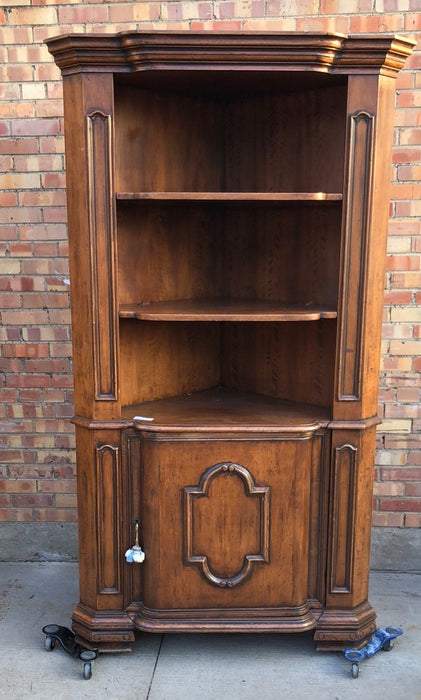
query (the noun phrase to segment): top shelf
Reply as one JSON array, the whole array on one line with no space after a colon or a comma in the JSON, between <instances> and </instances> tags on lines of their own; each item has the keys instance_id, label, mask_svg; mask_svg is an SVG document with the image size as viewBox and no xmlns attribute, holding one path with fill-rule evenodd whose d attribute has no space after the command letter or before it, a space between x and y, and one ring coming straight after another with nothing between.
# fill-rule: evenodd
<instances>
[{"instance_id":1,"label":"top shelf","mask_svg":"<svg viewBox=\"0 0 421 700\"><path fill-rule=\"evenodd\" d=\"M124 304L120 306L119 313L120 318L154 321L316 321L322 319L334 319L338 316L336 310L332 307L310 304L298 305L300 304L287 305L278 303L252 300L227 299L199 299L197 300L178 300L141 304Z\"/></svg>"},{"instance_id":2,"label":"top shelf","mask_svg":"<svg viewBox=\"0 0 421 700\"><path fill-rule=\"evenodd\" d=\"M324 202L341 202L343 197L341 193L309 192L224 192L218 191L204 192L161 192L156 191L152 192L118 192L116 195L117 200L128 201L183 202L200 202L233 203L237 202L242 203L273 203L282 202L286 203L291 202L311 203Z\"/></svg>"}]
</instances>

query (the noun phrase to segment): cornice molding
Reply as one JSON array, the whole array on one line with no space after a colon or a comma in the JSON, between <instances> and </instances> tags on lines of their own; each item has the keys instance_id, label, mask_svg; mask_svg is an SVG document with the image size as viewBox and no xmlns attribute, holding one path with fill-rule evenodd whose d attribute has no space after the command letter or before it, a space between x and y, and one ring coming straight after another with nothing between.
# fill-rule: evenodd
<instances>
[{"instance_id":1,"label":"cornice molding","mask_svg":"<svg viewBox=\"0 0 421 700\"><path fill-rule=\"evenodd\" d=\"M161 32L130 32L115 34L71 34L51 38L46 41L49 50L63 74L86 72L115 72L132 73L150 69L161 70L207 70L212 71L229 70L313 71L344 74L350 73L371 74L381 74L395 77L404 64L406 59L412 52L416 42L406 37L387 35L358 35L260 32Z\"/></svg>"}]
</instances>

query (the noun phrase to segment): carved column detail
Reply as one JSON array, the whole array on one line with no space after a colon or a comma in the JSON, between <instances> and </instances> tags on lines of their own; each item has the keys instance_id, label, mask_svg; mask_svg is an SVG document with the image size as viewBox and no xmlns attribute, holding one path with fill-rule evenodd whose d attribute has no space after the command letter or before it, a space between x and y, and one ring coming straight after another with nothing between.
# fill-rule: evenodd
<instances>
[{"instance_id":1,"label":"carved column detail","mask_svg":"<svg viewBox=\"0 0 421 700\"><path fill-rule=\"evenodd\" d=\"M269 563L269 535L270 521L269 504L270 488L266 486L257 486L250 472L244 467L238 464L228 462L214 465L203 473L197 486L191 486L183 488L185 529L184 539L185 563L198 566L204 577L212 584L221 588L233 588L248 578L251 574L255 564ZM210 549L218 542L230 537L231 533L225 529L224 517L228 523L230 516L222 504L210 492L212 483L227 477L234 477L241 482L245 495L244 512L247 508L250 497L253 501L253 509L257 498L257 511L251 520L257 527L251 529L245 514L243 522L236 524L244 533L244 544L245 548L253 541L257 546L257 551L244 554L242 567L230 575L223 573L215 573L211 563L212 555L197 552L196 540L200 538L200 515L196 514L195 502L202 498L210 498L212 503L211 512L215 514L214 528L207 526L207 539L202 545L208 545ZM230 569L231 561L217 564L222 568ZM229 487L227 482L221 488L226 491ZM241 518L241 514L233 517Z\"/></svg>"},{"instance_id":2,"label":"carved column detail","mask_svg":"<svg viewBox=\"0 0 421 700\"><path fill-rule=\"evenodd\" d=\"M94 376L96 400L117 400L117 332L116 325L115 220L115 210L113 194L113 161L112 116L96 109L86 116L88 184L89 226L91 264L92 274L91 278L93 311Z\"/></svg>"},{"instance_id":3,"label":"carved column detail","mask_svg":"<svg viewBox=\"0 0 421 700\"><path fill-rule=\"evenodd\" d=\"M119 495L121 491L121 473L120 464L121 460L119 447L108 444L101 444L96 447L96 470L97 496L97 524L98 582L98 589L101 594L115 594L121 593L121 524L122 520L119 502Z\"/></svg>"},{"instance_id":4,"label":"carved column detail","mask_svg":"<svg viewBox=\"0 0 421 700\"><path fill-rule=\"evenodd\" d=\"M353 571L354 530L356 495L356 467L357 447L346 443L334 448L333 475L333 490L331 508L332 525L331 538L330 577L330 593L351 593L351 586Z\"/></svg>"},{"instance_id":5,"label":"carved column detail","mask_svg":"<svg viewBox=\"0 0 421 700\"><path fill-rule=\"evenodd\" d=\"M362 340L364 334L366 295L366 273L368 250L368 235L371 211L374 133L374 115L364 111L359 111L349 116L346 176L346 190L344 200L344 215L343 226L344 246L342 262L342 288L341 292L338 395L338 401L353 401L362 399Z\"/></svg>"}]
</instances>

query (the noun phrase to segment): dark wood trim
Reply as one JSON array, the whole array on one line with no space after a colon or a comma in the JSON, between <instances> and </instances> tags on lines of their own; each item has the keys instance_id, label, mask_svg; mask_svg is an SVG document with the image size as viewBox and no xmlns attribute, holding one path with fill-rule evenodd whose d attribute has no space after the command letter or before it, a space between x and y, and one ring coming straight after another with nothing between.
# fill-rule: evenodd
<instances>
[{"instance_id":1,"label":"dark wood trim","mask_svg":"<svg viewBox=\"0 0 421 700\"><path fill-rule=\"evenodd\" d=\"M81 71L110 72L126 72L182 68L189 71L198 70L222 70L230 66L237 71L254 70L268 71L303 70L346 73L355 70L362 74L379 73L395 77L412 51L415 42L404 37L359 35L349 37L339 34L309 34L262 32L255 33L205 32L123 32L115 36L95 34L86 35L82 34L66 35L48 39L46 44L64 74Z\"/></svg>"}]
</instances>

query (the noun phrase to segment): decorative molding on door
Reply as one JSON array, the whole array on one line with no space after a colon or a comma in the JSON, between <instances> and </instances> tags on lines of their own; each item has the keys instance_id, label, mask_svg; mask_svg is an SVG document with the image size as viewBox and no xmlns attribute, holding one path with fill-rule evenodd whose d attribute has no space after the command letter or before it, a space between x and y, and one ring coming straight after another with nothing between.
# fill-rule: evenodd
<instances>
[{"instance_id":1,"label":"decorative molding on door","mask_svg":"<svg viewBox=\"0 0 421 700\"><path fill-rule=\"evenodd\" d=\"M113 194L113 161L112 116L99 110L94 110L86 115L89 225L91 265L92 275L91 280L93 311L94 376L96 400L117 400L117 341L116 318L115 229L115 210Z\"/></svg>"},{"instance_id":2,"label":"decorative molding on door","mask_svg":"<svg viewBox=\"0 0 421 700\"><path fill-rule=\"evenodd\" d=\"M342 266L343 289L341 293L339 355L338 401L353 401L362 399L362 339L364 335L366 299L366 271L368 252L368 234L371 212L373 155L375 124L375 116L367 111L359 111L350 115L348 124L346 204L344 206L344 248Z\"/></svg>"},{"instance_id":3,"label":"decorative molding on door","mask_svg":"<svg viewBox=\"0 0 421 700\"><path fill-rule=\"evenodd\" d=\"M331 550L330 565L330 593L351 594L351 584L353 576L354 552L354 532L356 497L356 469L357 447L347 442L334 448L333 462L334 476L333 475L332 516Z\"/></svg>"},{"instance_id":4,"label":"decorative molding on door","mask_svg":"<svg viewBox=\"0 0 421 700\"><path fill-rule=\"evenodd\" d=\"M98 444L95 451L96 463L97 503L97 529L98 575L98 591L102 594L121 594L121 549L120 545L121 537L121 515L118 496L121 492L121 474L120 463L121 459L119 447L108 444Z\"/></svg>"},{"instance_id":5,"label":"decorative molding on door","mask_svg":"<svg viewBox=\"0 0 421 700\"><path fill-rule=\"evenodd\" d=\"M203 473L197 486L188 486L183 489L184 507L184 541L185 563L197 566L205 578L212 584L220 588L233 588L247 579L251 574L255 564L264 563L269 563L269 547L270 515L269 506L270 486L257 486L251 474L245 467L235 463L225 462L213 465ZM259 502L259 542L260 548L258 552L244 554L244 560L242 568L234 575L229 577L220 576L212 570L206 554L195 552L195 546L194 541L195 537L194 528L195 521L194 508L194 500L203 497L208 497L210 486L213 480L225 475L229 475L240 479L244 484L246 498L257 498Z\"/></svg>"}]
</instances>

